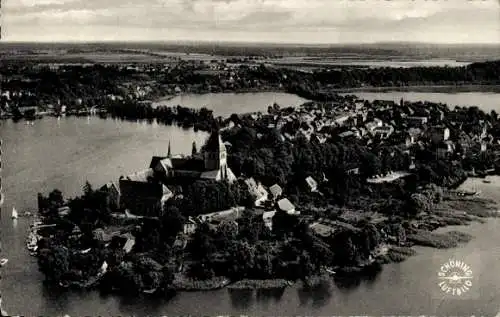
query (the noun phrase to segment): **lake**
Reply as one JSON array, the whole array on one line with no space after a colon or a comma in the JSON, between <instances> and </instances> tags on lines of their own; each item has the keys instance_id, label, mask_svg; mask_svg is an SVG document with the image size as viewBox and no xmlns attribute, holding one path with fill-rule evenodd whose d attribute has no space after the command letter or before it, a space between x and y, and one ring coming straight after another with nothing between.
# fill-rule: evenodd
<instances>
[{"instance_id":1,"label":"lake","mask_svg":"<svg viewBox=\"0 0 500 317\"><path fill-rule=\"evenodd\" d=\"M14 205L20 211L30 210L36 207L36 193L58 188L67 196L79 194L86 180L97 186L148 166L151 156L165 154L170 140L173 153L190 153L193 139L200 146L208 134L159 125L106 119L69 117L58 121L53 117L36 121L34 126L4 121L0 123L0 133L4 142L2 162L3 170L3 185L6 196L1 223L2 257L9 257L9 262L3 269L1 290L4 300L4 307L11 315L22 314L28 316L54 316L68 314L72 316L163 315L257 315L262 316L311 315L475 315L494 316L500 310L500 274L498 274L500 254L497 241L500 241L500 218L460 229L477 237L468 244L460 248L439 251L420 247L417 255L402 263L386 265L380 274L370 279L338 284L332 283L307 291L296 285L282 291L265 291L257 292L220 290L209 292L195 292L181 293L168 300L157 300L146 298L126 298L115 296L101 296L97 291L87 292L72 291L63 293L42 286L43 275L38 272L36 258L30 257L25 249L25 240L30 220L21 218L15 222L10 219L10 211ZM456 299L443 297L438 287L437 271L450 257L469 262L474 275L473 286L468 296ZM487 195L499 196L500 179L494 178L490 185L478 181L477 186ZM227 104L226 112L244 101ZM470 180L463 186L471 186ZM262 98L273 99L272 95Z\"/></svg>"},{"instance_id":2,"label":"lake","mask_svg":"<svg viewBox=\"0 0 500 317\"><path fill-rule=\"evenodd\" d=\"M474 105L487 112L494 110L499 111L500 107L500 94L493 92L471 92L449 93L421 92L406 92L394 91L392 92L354 92L348 94L353 94L365 100L391 100L399 103L400 99L402 98L406 101L421 101L426 100L426 101L446 103L452 110L456 105L461 106L472 106Z\"/></svg>"},{"instance_id":3,"label":"lake","mask_svg":"<svg viewBox=\"0 0 500 317\"><path fill-rule=\"evenodd\" d=\"M267 112L269 106L271 106L275 103L279 104L282 108L292 106L298 106L307 101L307 100L293 94L283 93L257 92L259 93L219 93L197 94L188 94L176 96L171 99L161 100L153 103L153 106L163 105L173 107L179 105L187 107L196 108L206 107L213 110L215 116L229 117L233 113Z\"/></svg>"},{"instance_id":4,"label":"lake","mask_svg":"<svg viewBox=\"0 0 500 317\"><path fill-rule=\"evenodd\" d=\"M303 65L326 66L357 66L373 68L387 67L396 68L423 67L442 67L446 66L451 67L459 67L471 64L470 62L462 62L450 59L425 59L427 60L417 59L413 60L407 59L396 58L392 60L385 59L383 60L379 60L367 58L357 58L342 57L328 58L316 57L318 58L310 57L286 57L279 59L272 59L267 61L270 63L292 65L298 66Z\"/></svg>"}]
</instances>

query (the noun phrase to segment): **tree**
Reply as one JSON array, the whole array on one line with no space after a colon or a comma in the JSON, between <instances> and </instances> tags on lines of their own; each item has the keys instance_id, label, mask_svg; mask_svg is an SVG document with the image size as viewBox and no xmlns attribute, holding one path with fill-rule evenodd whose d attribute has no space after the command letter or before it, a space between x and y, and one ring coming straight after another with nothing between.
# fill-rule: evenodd
<instances>
[{"instance_id":1,"label":"tree","mask_svg":"<svg viewBox=\"0 0 500 317\"><path fill-rule=\"evenodd\" d=\"M49 201L49 205L53 207L59 207L63 205L64 204L64 200L63 195L61 191L57 189L54 189L53 191L49 193L48 199Z\"/></svg>"},{"instance_id":2,"label":"tree","mask_svg":"<svg viewBox=\"0 0 500 317\"><path fill-rule=\"evenodd\" d=\"M415 215L419 213L420 212L428 212L430 211L432 207L432 203L426 195L419 193L415 193L410 195L410 197L408 201L408 211L411 215Z\"/></svg>"},{"instance_id":3,"label":"tree","mask_svg":"<svg viewBox=\"0 0 500 317\"><path fill-rule=\"evenodd\" d=\"M181 213L177 207L173 205L171 205L167 202L165 207L166 211L161 219L161 231L162 235L165 240L169 240L169 242L173 242L173 240L177 235L177 234L183 230L183 226L186 219Z\"/></svg>"},{"instance_id":4,"label":"tree","mask_svg":"<svg viewBox=\"0 0 500 317\"><path fill-rule=\"evenodd\" d=\"M197 154L198 153L197 146L195 141L193 141L192 144L192 154L193 156Z\"/></svg>"},{"instance_id":5,"label":"tree","mask_svg":"<svg viewBox=\"0 0 500 317\"><path fill-rule=\"evenodd\" d=\"M83 187L84 197L85 197L89 198L93 193L93 189L91 185L88 181L86 181Z\"/></svg>"},{"instance_id":6,"label":"tree","mask_svg":"<svg viewBox=\"0 0 500 317\"><path fill-rule=\"evenodd\" d=\"M68 249L62 246L57 245L46 249L41 249L38 259L39 269L45 276L47 280L57 282L61 281L65 274L69 273L70 265L70 254Z\"/></svg>"}]
</instances>

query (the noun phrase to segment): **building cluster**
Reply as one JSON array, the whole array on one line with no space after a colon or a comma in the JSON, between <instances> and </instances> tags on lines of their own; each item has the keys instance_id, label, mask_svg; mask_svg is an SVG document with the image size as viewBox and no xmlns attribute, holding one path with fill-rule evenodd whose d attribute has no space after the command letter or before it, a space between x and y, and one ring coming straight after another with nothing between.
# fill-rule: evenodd
<instances>
[{"instance_id":1,"label":"building cluster","mask_svg":"<svg viewBox=\"0 0 500 317\"><path fill-rule=\"evenodd\" d=\"M116 217L135 218L157 218L164 213L165 203L170 199L177 199L182 193L176 191L176 183L187 181L189 182L199 180L224 181L231 183L237 181L241 182L254 200L254 211L261 215L265 225L272 229L272 218L278 209L292 215L301 215L290 200L283 196L283 190L279 184L275 184L267 188L252 178L237 178L227 164L227 150L226 145L222 140L218 130L214 130L211 134L200 152L192 155L174 155L170 153L170 143L167 156L154 156L147 169L125 176L120 177L118 184L111 182L98 189L107 194L108 203L125 210L125 215L115 215ZM244 208L236 206L230 209L200 215L195 218L189 217L184 225L183 233L189 235L193 233L199 224L205 222L216 227L222 223L233 222L241 216ZM318 183L311 177L307 177L304 181L309 187L312 192L318 192Z\"/></svg>"},{"instance_id":2,"label":"building cluster","mask_svg":"<svg viewBox=\"0 0 500 317\"><path fill-rule=\"evenodd\" d=\"M266 123L269 129L276 129L283 140L292 140L301 134L311 142L323 143L331 139L340 139L346 142L353 141L372 147L383 144L395 148L399 148L409 158L406 170L390 171L383 175L376 175L366 181L370 183L390 182L410 174L413 169L416 151L420 149L431 149L437 158L455 157L459 158L469 154L474 155L484 152L494 140L487 132L491 124L485 120L472 125L465 119L466 113L458 109L451 111L441 105L401 102L376 101L372 103L355 99L344 98L340 101L329 103L308 103L296 109L280 109L276 106L267 114L251 114L252 119ZM137 217L156 217L161 214L165 202L177 196L172 184L181 179L195 180L199 179L234 182L238 180L227 164L227 148L218 131L213 131L201 152L188 156L170 154L170 147L165 157L153 157L148 169L120 178L118 186L110 182L101 189L107 191L118 206L130 210L127 215L132 216L131 210ZM262 221L272 230L272 219L278 209L292 215L301 214L284 195L279 183L267 188L252 178L240 178L255 201L253 211L262 215ZM194 232L199 223L206 222L216 226L222 222L233 221L242 216L242 208L236 207L230 209L187 219L183 232L188 235ZM318 189L318 181L311 177L307 177L304 182L311 192L321 194ZM359 174L359 168L354 161L346 172L350 174ZM316 225L314 227L323 228L328 224Z\"/></svg>"},{"instance_id":3,"label":"building cluster","mask_svg":"<svg viewBox=\"0 0 500 317\"><path fill-rule=\"evenodd\" d=\"M342 98L339 102L321 103L310 102L293 111L276 108L268 114L257 113L251 115L253 119L266 124L271 129L277 129L282 140L293 140L301 134L311 142L324 143L331 139L341 140L347 143L354 140L358 143L372 148L382 145L398 148L409 157L408 171L414 167L415 154L417 150L425 148L434 152L436 158L442 159L455 157L459 158L468 155L476 155L487 150L490 145L494 144L494 138L488 133L491 123L486 120L471 124L467 119L465 110L460 109L448 110L445 105L403 102L379 101L369 102L352 98ZM356 172L357 167L353 166L349 172Z\"/></svg>"}]
</instances>

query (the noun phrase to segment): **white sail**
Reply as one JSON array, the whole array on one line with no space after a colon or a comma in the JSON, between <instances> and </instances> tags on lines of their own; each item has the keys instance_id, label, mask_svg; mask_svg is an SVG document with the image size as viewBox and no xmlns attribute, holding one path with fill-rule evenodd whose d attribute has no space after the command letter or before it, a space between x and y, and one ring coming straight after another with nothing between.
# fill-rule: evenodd
<instances>
[{"instance_id":1,"label":"white sail","mask_svg":"<svg viewBox=\"0 0 500 317\"><path fill-rule=\"evenodd\" d=\"M12 210L12 217L13 219L17 219L18 218L18 214L16 209L14 207Z\"/></svg>"}]
</instances>

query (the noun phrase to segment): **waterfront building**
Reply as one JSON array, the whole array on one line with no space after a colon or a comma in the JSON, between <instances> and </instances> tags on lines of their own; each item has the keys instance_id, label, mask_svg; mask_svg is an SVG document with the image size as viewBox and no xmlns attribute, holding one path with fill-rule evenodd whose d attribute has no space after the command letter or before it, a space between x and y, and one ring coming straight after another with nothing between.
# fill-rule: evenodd
<instances>
[{"instance_id":1,"label":"waterfront building","mask_svg":"<svg viewBox=\"0 0 500 317\"><path fill-rule=\"evenodd\" d=\"M227 164L227 152L225 144L223 143L218 130L214 130L203 147L201 152L190 156L178 155L172 155L170 152L170 144L167 156L163 157L154 156L152 159L148 169L120 178L119 182L120 202L121 207L130 209L132 213L143 216L159 216L163 211L164 203L174 195L168 186L174 185L178 181L182 180L185 181L205 180L234 182L236 177Z\"/></svg>"}]
</instances>

